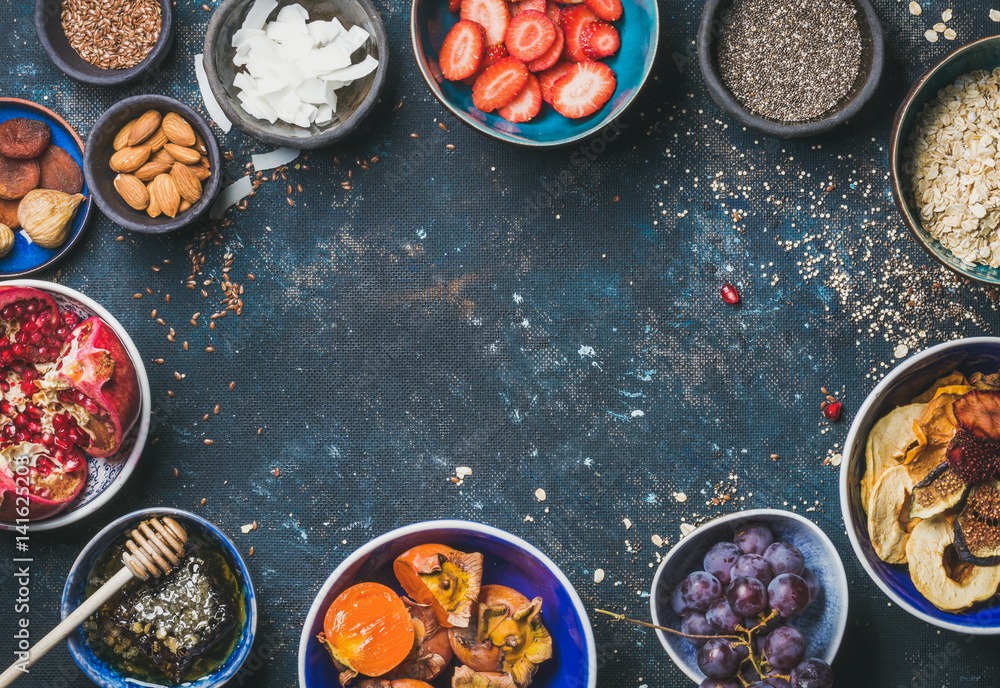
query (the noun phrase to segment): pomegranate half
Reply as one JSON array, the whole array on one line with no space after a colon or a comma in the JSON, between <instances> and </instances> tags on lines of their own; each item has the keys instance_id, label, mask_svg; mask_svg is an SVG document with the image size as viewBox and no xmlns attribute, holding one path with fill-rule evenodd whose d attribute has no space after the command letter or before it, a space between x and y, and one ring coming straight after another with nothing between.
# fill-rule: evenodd
<instances>
[{"instance_id":1,"label":"pomegranate half","mask_svg":"<svg viewBox=\"0 0 1000 688\"><path fill-rule=\"evenodd\" d=\"M49 294L33 288L0 285L0 521L39 520L54 515L67 507L86 485L88 455L103 458L115 454L140 413L140 396L137 372L121 341L109 325L96 317L81 321L73 312L61 312Z\"/></svg>"}]
</instances>

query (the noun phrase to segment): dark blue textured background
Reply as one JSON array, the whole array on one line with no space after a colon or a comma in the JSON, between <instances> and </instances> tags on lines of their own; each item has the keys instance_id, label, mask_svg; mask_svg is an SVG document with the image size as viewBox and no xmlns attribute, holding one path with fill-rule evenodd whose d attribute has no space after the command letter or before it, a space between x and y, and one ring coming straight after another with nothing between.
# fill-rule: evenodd
<instances>
[{"instance_id":1,"label":"dark blue textured background","mask_svg":"<svg viewBox=\"0 0 1000 688\"><path fill-rule=\"evenodd\" d=\"M222 526L246 552L261 601L262 667L244 677L243 686L294 686L298 636L308 606L325 577L352 549L394 526L435 517L463 517L510 529L549 553L577 586L586 604L648 617L646 592L660 551L650 540L654 533L676 543L682 518L693 524L738 507L792 507L815 518L841 549L852 584L851 621L836 667L839 686L995 686L1000 663L996 642L939 632L890 605L858 565L844 535L836 491L837 470L823 461L839 451L853 411L891 364L901 342L912 351L949 338L997 332L995 292L957 281L932 262L901 228L889 195L886 148L890 118L911 80L954 46L997 31L984 0L954 3L957 42L927 43L922 36L947 5L935 0L913 18L902 1L878 0L890 50L881 94L852 125L817 140L781 142L741 130L708 100L692 56L701 2L662 2L661 54L652 79L606 150L533 152L499 145L462 127L426 92L410 51L407 3L380 3L391 42L392 71L380 105L361 132L288 173L305 191L289 206L284 182L267 184L205 250L206 297L185 288L193 232L159 238L126 234L101 217L79 249L46 276L83 291L108 307L131 332L147 362L153 388L155 437L131 482L114 503L81 525L31 539L37 562L31 622L38 633L54 625L65 573L85 541L113 516L158 503L194 510ZM197 2L180 2L177 43L157 79L125 90L100 90L69 81L50 64L35 39L29 2L3 0L0 48L5 56L0 94L36 100L57 110L85 136L103 108L125 95L156 90L202 108L192 68L210 13ZM651 632L594 618L602 686L685 686ZM233 252L232 276L246 287L244 313L208 331L226 253ZM48 688L88 684L61 648L18 685ZM11 659L11 541L0 537L0 662ZM260 146L235 130L219 141L236 155L227 173L234 179ZM820 386L843 392L846 417L831 426L819 414ZM738 283L745 303L732 309L717 297L722 282ZM706 507L720 481L736 488L733 502ZM149 316L153 307L178 332L175 344ZM457 465L475 471L460 487L448 481ZM244 536L238 527L255 520L261 529ZM597 566L608 572L604 583L592 583ZM367 172L355 160L378 155ZM195 311L204 313L197 329L187 322ZM351 170L353 191L340 188Z\"/></svg>"}]
</instances>

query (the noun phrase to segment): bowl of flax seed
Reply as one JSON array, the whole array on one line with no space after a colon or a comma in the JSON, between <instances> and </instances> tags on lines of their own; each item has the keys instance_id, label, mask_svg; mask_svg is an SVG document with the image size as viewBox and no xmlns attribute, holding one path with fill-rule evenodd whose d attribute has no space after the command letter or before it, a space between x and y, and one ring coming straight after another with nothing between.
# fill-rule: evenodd
<instances>
[{"instance_id":1,"label":"bowl of flax seed","mask_svg":"<svg viewBox=\"0 0 1000 688\"><path fill-rule=\"evenodd\" d=\"M79 81L100 86L121 85L135 80L158 67L170 49L174 35L173 8L171 0L35 0L34 22L39 41L50 59L62 72Z\"/></svg>"}]
</instances>

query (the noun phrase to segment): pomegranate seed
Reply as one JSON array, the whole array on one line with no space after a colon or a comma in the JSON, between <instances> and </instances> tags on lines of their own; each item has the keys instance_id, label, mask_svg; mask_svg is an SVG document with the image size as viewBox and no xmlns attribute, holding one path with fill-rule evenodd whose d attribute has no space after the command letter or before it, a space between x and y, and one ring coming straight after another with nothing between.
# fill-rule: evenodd
<instances>
[{"instance_id":1,"label":"pomegranate seed","mask_svg":"<svg viewBox=\"0 0 1000 688\"><path fill-rule=\"evenodd\" d=\"M838 420L841 414L842 408L842 403L838 401L835 401L826 406L823 412L826 418L832 421Z\"/></svg>"},{"instance_id":2,"label":"pomegranate seed","mask_svg":"<svg viewBox=\"0 0 1000 688\"><path fill-rule=\"evenodd\" d=\"M36 467L39 473L42 477L46 477L51 474L53 466L51 462L47 458L41 457L36 462Z\"/></svg>"},{"instance_id":3,"label":"pomegranate seed","mask_svg":"<svg viewBox=\"0 0 1000 688\"><path fill-rule=\"evenodd\" d=\"M740 302L740 295L735 286L731 284L724 284L721 290L721 296L724 301L729 304L734 305Z\"/></svg>"}]
</instances>

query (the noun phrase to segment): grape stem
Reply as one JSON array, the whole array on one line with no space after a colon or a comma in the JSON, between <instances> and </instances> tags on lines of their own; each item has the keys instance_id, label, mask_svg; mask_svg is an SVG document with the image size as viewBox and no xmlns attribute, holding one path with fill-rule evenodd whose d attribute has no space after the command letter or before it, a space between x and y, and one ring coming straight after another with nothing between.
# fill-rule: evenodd
<instances>
[{"instance_id":1,"label":"grape stem","mask_svg":"<svg viewBox=\"0 0 1000 688\"><path fill-rule=\"evenodd\" d=\"M595 609L595 612L607 615L612 617L617 621L625 621L633 624L666 632L687 638L702 639L713 639L717 638L741 640L740 636L732 635L697 635L687 634L672 628L661 626L646 622L625 617L624 615L601 609Z\"/></svg>"}]
</instances>

